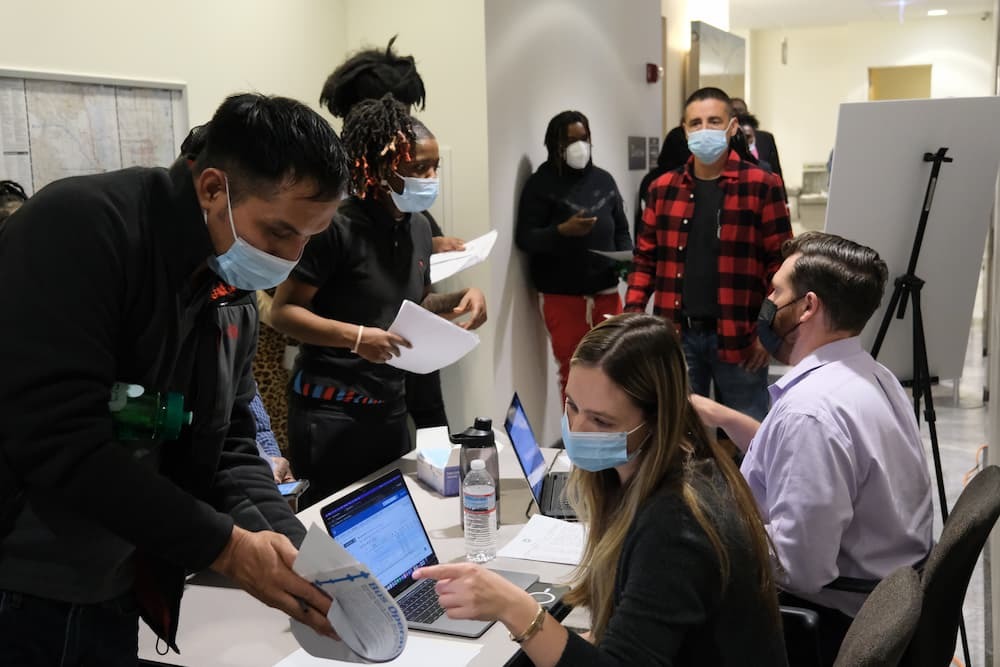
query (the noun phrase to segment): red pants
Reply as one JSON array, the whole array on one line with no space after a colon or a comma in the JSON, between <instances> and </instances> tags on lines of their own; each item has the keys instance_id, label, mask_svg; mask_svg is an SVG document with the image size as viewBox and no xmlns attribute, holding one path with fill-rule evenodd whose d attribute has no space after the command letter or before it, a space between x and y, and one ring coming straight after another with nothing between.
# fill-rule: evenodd
<instances>
[{"instance_id":1,"label":"red pants","mask_svg":"<svg viewBox=\"0 0 1000 667\"><path fill-rule=\"evenodd\" d=\"M620 296L617 291L613 293L585 296L550 294L541 294L540 299L544 321L549 334L554 355L558 365L560 390L565 402L565 390L571 359L580 341L589 330L604 320L604 315L616 315L622 313L622 304Z\"/></svg>"}]
</instances>

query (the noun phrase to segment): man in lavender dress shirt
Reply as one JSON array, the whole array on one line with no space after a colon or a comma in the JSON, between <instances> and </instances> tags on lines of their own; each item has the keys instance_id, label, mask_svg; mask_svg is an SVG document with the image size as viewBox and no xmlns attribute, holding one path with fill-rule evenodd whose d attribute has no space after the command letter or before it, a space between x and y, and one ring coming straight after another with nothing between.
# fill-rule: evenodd
<instances>
[{"instance_id":1,"label":"man in lavender dress shirt","mask_svg":"<svg viewBox=\"0 0 1000 667\"><path fill-rule=\"evenodd\" d=\"M703 397L693 396L691 400L708 426L722 427L745 453L741 469L756 499L774 548L778 578L785 600L820 611L824 661L831 665L848 626L866 597L829 588L838 577L878 580L900 566L917 564L926 557L932 544L931 486L923 446L911 401L893 374L864 351L857 337L881 301L887 274L886 264L874 250L834 235L809 232L785 243L783 250L785 260L773 279L773 290L758 319L758 336L776 358L794 367L771 387L772 408L762 423Z\"/></svg>"}]
</instances>

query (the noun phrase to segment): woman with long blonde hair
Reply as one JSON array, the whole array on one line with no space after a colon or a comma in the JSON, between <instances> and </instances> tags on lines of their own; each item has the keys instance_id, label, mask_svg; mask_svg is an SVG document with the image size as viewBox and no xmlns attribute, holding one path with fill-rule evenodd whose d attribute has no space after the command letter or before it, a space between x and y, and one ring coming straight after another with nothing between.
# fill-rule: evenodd
<instances>
[{"instance_id":1,"label":"woman with long blonde hair","mask_svg":"<svg viewBox=\"0 0 1000 667\"><path fill-rule=\"evenodd\" d=\"M585 336L574 354L568 379L562 429L567 452L574 465L568 495L589 530L584 555L567 602L589 608L592 623L589 637L572 634L544 612L530 595L485 568L470 564L437 565L416 571L415 578L436 578L440 602L452 618L496 619L504 623L536 666L601 665L694 665L770 667L786 665L766 535L749 489L732 460L707 432L691 406L683 352L673 327L658 317L629 313L605 321Z\"/></svg>"}]
</instances>

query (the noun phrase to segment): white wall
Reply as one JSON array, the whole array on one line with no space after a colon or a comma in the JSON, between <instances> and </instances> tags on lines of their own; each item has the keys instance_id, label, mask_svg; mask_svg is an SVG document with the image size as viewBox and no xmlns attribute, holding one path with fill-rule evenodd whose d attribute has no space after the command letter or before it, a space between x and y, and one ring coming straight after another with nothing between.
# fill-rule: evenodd
<instances>
[{"instance_id":1,"label":"white wall","mask_svg":"<svg viewBox=\"0 0 1000 667\"><path fill-rule=\"evenodd\" d=\"M754 31L751 44L752 84L749 105L763 127L775 134L781 156L783 171L789 186L801 186L802 162L825 162L834 143L839 103L867 100L868 67L932 64L932 97L992 95L993 91L992 59L994 40L992 21L981 21L977 15L909 20L905 23L889 22L853 23L839 26ZM788 40L788 65L780 63L781 42L786 36Z\"/></svg>"},{"instance_id":2,"label":"white wall","mask_svg":"<svg viewBox=\"0 0 1000 667\"><path fill-rule=\"evenodd\" d=\"M592 131L594 163L612 172L631 212L636 189L644 172L627 170L627 135L657 136L661 134L661 87L644 83L644 63L661 61L660 0L631 0L627 3L602 0L506 0L486 2L486 63L489 130L490 218L501 235L491 259L494 300L494 416L503 415L515 388L521 396L540 441L547 443L558 437L558 418L561 408L547 336L538 311L537 296L528 284L526 262L514 247L513 238L517 202L524 180L545 159L544 132L550 118L564 109L577 109L588 115Z\"/></svg>"},{"instance_id":3,"label":"white wall","mask_svg":"<svg viewBox=\"0 0 1000 667\"><path fill-rule=\"evenodd\" d=\"M257 91L294 97L318 108L318 93L331 64L341 59L344 51L343 0L257 0L251 4L237 0L146 2L126 0L6 0L3 6L8 22L0 47L0 67L126 78L179 81L188 84L189 120L192 125L206 122L224 97L233 92Z\"/></svg>"},{"instance_id":4,"label":"white wall","mask_svg":"<svg viewBox=\"0 0 1000 667\"><path fill-rule=\"evenodd\" d=\"M450 192L453 206L447 232L469 240L490 230L487 167L487 128L484 15L483 0L424 0L418 3L395 0L344 0L346 8L346 43L349 54L363 47L385 46L393 35L399 34L393 48L400 54L413 55L427 91L426 109L413 111L436 136L440 144L451 148ZM471 423L476 414L490 416L493 402L492 379L492 342L500 295L491 288L488 266L479 266L468 270L438 287L445 292L464 286L478 286L486 292L490 321L478 331L482 342L478 349L442 373L444 396L450 423L457 430Z\"/></svg>"},{"instance_id":5,"label":"white wall","mask_svg":"<svg viewBox=\"0 0 1000 667\"><path fill-rule=\"evenodd\" d=\"M665 104L665 126L661 128L661 134L665 135L670 129L679 124L682 118L687 62L687 56L690 50L691 34L688 0L661 0L661 12L666 21L667 34L666 38L668 50L664 76L666 89Z\"/></svg>"}]
</instances>

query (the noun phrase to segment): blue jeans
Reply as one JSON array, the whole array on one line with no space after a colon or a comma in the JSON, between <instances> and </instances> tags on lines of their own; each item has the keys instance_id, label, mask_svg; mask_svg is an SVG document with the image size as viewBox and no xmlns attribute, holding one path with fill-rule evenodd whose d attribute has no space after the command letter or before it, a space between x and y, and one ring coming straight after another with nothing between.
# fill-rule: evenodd
<instances>
[{"instance_id":1,"label":"blue jeans","mask_svg":"<svg viewBox=\"0 0 1000 667\"><path fill-rule=\"evenodd\" d=\"M686 330L682 335L682 344L688 366L689 380L693 392L708 397L714 383L715 399L726 406L750 416L759 421L763 420L769 408L769 395L767 389L767 366L752 372L746 370L735 364L721 361L718 357L718 338L716 332L707 332Z\"/></svg>"},{"instance_id":2,"label":"blue jeans","mask_svg":"<svg viewBox=\"0 0 1000 667\"><path fill-rule=\"evenodd\" d=\"M14 592L0 591L0 664L24 667L135 667L138 663L138 609L131 595L99 604L75 604L30 596Z\"/></svg>"}]
</instances>

